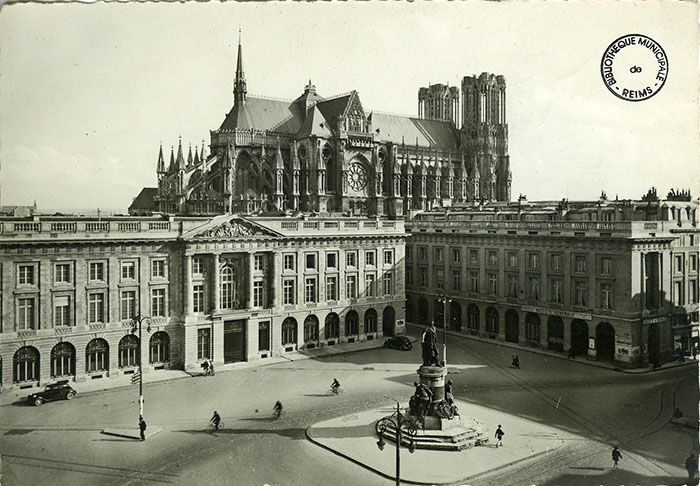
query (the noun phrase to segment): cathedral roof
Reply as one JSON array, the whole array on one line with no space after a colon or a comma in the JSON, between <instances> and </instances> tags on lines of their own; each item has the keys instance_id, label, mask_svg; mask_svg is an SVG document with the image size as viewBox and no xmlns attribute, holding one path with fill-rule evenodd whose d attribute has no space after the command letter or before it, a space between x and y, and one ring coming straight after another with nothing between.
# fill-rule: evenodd
<instances>
[{"instance_id":1,"label":"cathedral roof","mask_svg":"<svg viewBox=\"0 0 700 486\"><path fill-rule=\"evenodd\" d=\"M320 111L327 121L332 123L338 119L338 116L344 115L346 111L352 96L355 92L348 93L349 94L319 102L315 105Z\"/></svg>"},{"instance_id":2,"label":"cathedral roof","mask_svg":"<svg viewBox=\"0 0 700 486\"><path fill-rule=\"evenodd\" d=\"M134 200L128 209L130 213L133 211L153 211L155 207L154 199L158 192L158 188L144 187L139 194Z\"/></svg>"},{"instance_id":3,"label":"cathedral roof","mask_svg":"<svg viewBox=\"0 0 700 486\"><path fill-rule=\"evenodd\" d=\"M277 132L292 133L296 134L301 127L303 116L296 104L289 101L268 99L248 96L245 103L236 103L226 117L219 130L246 129L265 130Z\"/></svg>"},{"instance_id":4,"label":"cathedral roof","mask_svg":"<svg viewBox=\"0 0 700 486\"><path fill-rule=\"evenodd\" d=\"M378 139L382 142L404 143L408 145L417 145L421 147L448 149L457 149L459 145L458 133L452 123L443 121L422 119L405 116L386 114L373 112L371 116L372 127L378 134Z\"/></svg>"},{"instance_id":5,"label":"cathedral roof","mask_svg":"<svg viewBox=\"0 0 700 486\"><path fill-rule=\"evenodd\" d=\"M303 123L301 128L297 134L297 138L304 138L313 135L324 137L329 137L331 134L329 123L327 119L322 114L318 107L316 106L310 108L306 118Z\"/></svg>"}]
</instances>

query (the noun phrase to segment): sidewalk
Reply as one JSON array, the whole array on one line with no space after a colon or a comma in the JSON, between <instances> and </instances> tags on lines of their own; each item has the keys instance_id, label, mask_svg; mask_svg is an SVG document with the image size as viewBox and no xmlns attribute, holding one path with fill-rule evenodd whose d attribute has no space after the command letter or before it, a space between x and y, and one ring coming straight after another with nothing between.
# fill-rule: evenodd
<instances>
[{"instance_id":1,"label":"sidewalk","mask_svg":"<svg viewBox=\"0 0 700 486\"><path fill-rule=\"evenodd\" d=\"M384 338L372 340L325 347L310 350L294 351L281 356L250 362L241 362L215 366L215 370L217 373L297 361L320 358L327 356L356 352L383 347ZM139 385L131 383L131 375L121 375L102 379L68 383L80 394L92 393L127 387L135 387ZM158 370L148 372L143 374L144 385L198 376L203 376L203 372L199 370ZM28 395L42 390L42 387L34 387L27 389L18 388L0 393L0 405L4 405L25 400Z\"/></svg>"},{"instance_id":2,"label":"sidewalk","mask_svg":"<svg viewBox=\"0 0 700 486\"><path fill-rule=\"evenodd\" d=\"M613 363L602 361L597 361L593 358L586 356L580 356L570 360L578 363L605 368L615 371L632 374L638 374L663 371L672 368L684 366L698 366L698 360L688 359L682 362L675 361L664 363L655 369L650 366L641 368L625 368ZM518 344L491 339L455 331L447 329L447 334L451 336L457 336L485 343L495 344L499 346L508 347L521 352L528 352L565 360L569 359L564 354L539 348L523 346ZM406 322L407 328L412 328L415 332L419 334L425 326ZM443 333L442 328L437 328L438 336Z\"/></svg>"},{"instance_id":3,"label":"sidewalk","mask_svg":"<svg viewBox=\"0 0 700 486\"><path fill-rule=\"evenodd\" d=\"M575 436L560 430L498 411L463 402L457 401L461 415L466 419L474 418L487 425L487 436L491 439L488 444L461 451L441 451L418 449L411 455L405 446L400 450L400 475L403 482L421 484L441 484L458 482L540 456L552 453ZM396 478L395 442L387 441L384 451L379 451L374 425L377 420L392 413L394 408L388 406L381 408L339 417L312 425L306 431L307 438L313 443L338 455L388 478ZM496 448L493 436L497 424L502 424L506 433L503 446Z\"/></svg>"}]
</instances>

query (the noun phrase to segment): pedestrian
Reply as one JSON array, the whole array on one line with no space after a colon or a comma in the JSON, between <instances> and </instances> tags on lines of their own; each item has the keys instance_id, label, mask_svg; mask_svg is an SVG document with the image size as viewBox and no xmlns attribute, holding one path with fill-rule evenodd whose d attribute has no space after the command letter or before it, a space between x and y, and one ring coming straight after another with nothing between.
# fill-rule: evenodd
<instances>
[{"instance_id":1,"label":"pedestrian","mask_svg":"<svg viewBox=\"0 0 700 486\"><path fill-rule=\"evenodd\" d=\"M617 446L614 446L613 450L612 451L612 459L614 463L614 469L618 469L618 462L622 457L622 455Z\"/></svg>"},{"instance_id":2,"label":"pedestrian","mask_svg":"<svg viewBox=\"0 0 700 486\"><path fill-rule=\"evenodd\" d=\"M697 474L698 468L698 462L696 454L690 454L686 460L685 464L689 479L688 484L692 486L695 486L697 483L695 479Z\"/></svg>"},{"instance_id":3,"label":"pedestrian","mask_svg":"<svg viewBox=\"0 0 700 486\"><path fill-rule=\"evenodd\" d=\"M505 434L501 427L503 427L499 424L497 429L495 433L495 438L497 439L496 448L503 445L502 439Z\"/></svg>"},{"instance_id":4,"label":"pedestrian","mask_svg":"<svg viewBox=\"0 0 700 486\"><path fill-rule=\"evenodd\" d=\"M696 360L698 353L698 349L697 345L694 345L692 349L692 352L693 360Z\"/></svg>"},{"instance_id":5,"label":"pedestrian","mask_svg":"<svg viewBox=\"0 0 700 486\"><path fill-rule=\"evenodd\" d=\"M140 441L145 441L145 430L146 432L147 425L145 421L141 415L139 419Z\"/></svg>"},{"instance_id":6,"label":"pedestrian","mask_svg":"<svg viewBox=\"0 0 700 486\"><path fill-rule=\"evenodd\" d=\"M571 346L568 352L568 358L566 359L574 359L576 358L574 348L572 347Z\"/></svg>"}]
</instances>

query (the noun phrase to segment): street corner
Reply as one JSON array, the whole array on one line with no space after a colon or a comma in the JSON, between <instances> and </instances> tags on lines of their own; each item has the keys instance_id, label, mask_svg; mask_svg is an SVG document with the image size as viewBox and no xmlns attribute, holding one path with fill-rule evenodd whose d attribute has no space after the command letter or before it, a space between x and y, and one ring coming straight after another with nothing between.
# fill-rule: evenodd
<instances>
[{"instance_id":1,"label":"street corner","mask_svg":"<svg viewBox=\"0 0 700 486\"><path fill-rule=\"evenodd\" d=\"M461 481L528 460L553 452L565 443L566 434L554 428L512 415L458 401L459 409L463 420L476 421L486 427L490 441L486 444L459 451L445 451L417 449L412 454L405 446L400 453L401 480L409 482L431 484L447 484ZM307 428L306 435L311 442L339 456L388 478L395 478L396 459L392 449L396 444L390 441L382 452L378 447L375 423L380 419L391 414L395 410L389 406L352 414L317 423ZM496 447L493 435L499 424L506 433L501 447Z\"/></svg>"}]
</instances>

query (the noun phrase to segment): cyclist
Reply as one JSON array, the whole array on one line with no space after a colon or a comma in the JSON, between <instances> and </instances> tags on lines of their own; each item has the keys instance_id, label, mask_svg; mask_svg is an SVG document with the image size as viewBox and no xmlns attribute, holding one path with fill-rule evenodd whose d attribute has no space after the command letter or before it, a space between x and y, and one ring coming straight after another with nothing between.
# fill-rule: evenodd
<instances>
[{"instance_id":1,"label":"cyclist","mask_svg":"<svg viewBox=\"0 0 700 486\"><path fill-rule=\"evenodd\" d=\"M273 408L273 412L276 417L280 417L283 409L283 407L280 401L277 401L274 406Z\"/></svg>"},{"instance_id":2,"label":"cyclist","mask_svg":"<svg viewBox=\"0 0 700 486\"><path fill-rule=\"evenodd\" d=\"M213 416L210 421L210 423L212 423L215 429L218 429L221 421L221 418L217 411L214 411Z\"/></svg>"},{"instance_id":3,"label":"cyclist","mask_svg":"<svg viewBox=\"0 0 700 486\"><path fill-rule=\"evenodd\" d=\"M338 394L339 389L341 385L337 379L338 378L334 378L333 382L331 385L331 390L334 392L332 393Z\"/></svg>"}]
</instances>

